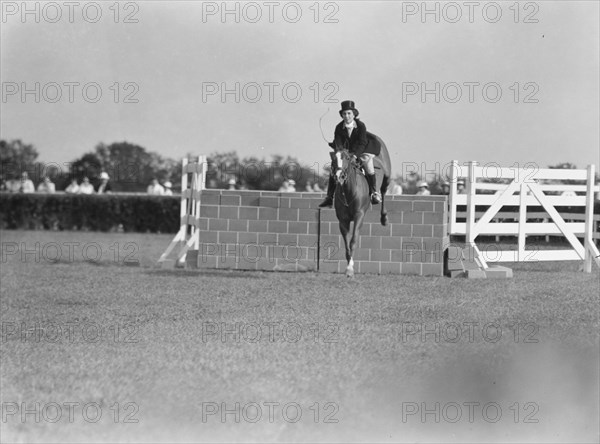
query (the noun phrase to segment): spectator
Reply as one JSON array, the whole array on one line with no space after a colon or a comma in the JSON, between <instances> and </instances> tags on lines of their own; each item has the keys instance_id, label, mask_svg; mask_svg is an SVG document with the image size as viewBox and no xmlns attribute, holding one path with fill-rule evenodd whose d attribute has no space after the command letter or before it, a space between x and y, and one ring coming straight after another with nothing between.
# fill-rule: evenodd
<instances>
[{"instance_id":1,"label":"spectator","mask_svg":"<svg viewBox=\"0 0 600 444\"><path fill-rule=\"evenodd\" d=\"M236 188L236 180L232 178L233 179L230 179L228 183L229 187L228 189L231 190L235 190Z\"/></svg>"},{"instance_id":2,"label":"spectator","mask_svg":"<svg viewBox=\"0 0 600 444\"><path fill-rule=\"evenodd\" d=\"M457 183L457 194L466 194L465 183L463 179L459 179Z\"/></svg>"},{"instance_id":3,"label":"spectator","mask_svg":"<svg viewBox=\"0 0 600 444\"><path fill-rule=\"evenodd\" d=\"M79 189L78 193L81 194L94 194L95 191L93 186L89 181L88 177L84 177Z\"/></svg>"},{"instance_id":4,"label":"spectator","mask_svg":"<svg viewBox=\"0 0 600 444\"><path fill-rule=\"evenodd\" d=\"M284 180L284 181L278 191L283 192L296 192L295 185L295 181L291 179L287 180Z\"/></svg>"},{"instance_id":5,"label":"spectator","mask_svg":"<svg viewBox=\"0 0 600 444\"><path fill-rule=\"evenodd\" d=\"M391 195L401 195L403 194L403 190L400 184L395 180L391 180L391 182L386 193L386 194Z\"/></svg>"},{"instance_id":6,"label":"spectator","mask_svg":"<svg viewBox=\"0 0 600 444\"><path fill-rule=\"evenodd\" d=\"M314 190L313 186L312 181L308 180L306 183L305 190L305 192L314 192Z\"/></svg>"},{"instance_id":7,"label":"spectator","mask_svg":"<svg viewBox=\"0 0 600 444\"><path fill-rule=\"evenodd\" d=\"M19 192L20 184L20 178L17 174L13 174L6 182L6 191L15 193Z\"/></svg>"},{"instance_id":8,"label":"spectator","mask_svg":"<svg viewBox=\"0 0 600 444\"><path fill-rule=\"evenodd\" d=\"M167 196L173 195L172 188L172 183L169 181L167 181L163 184L164 188L164 195L169 195Z\"/></svg>"},{"instance_id":9,"label":"spectator","mask_svg":"<svg viewBox=\"0 0 600 444\"><path fill-rule=\"evenodd\" d=\"M158 180L155 178L153 178L150 185L147 188L147 193L150 195L164 195L165 190L164 190L163 186L159 184Z\"/></svg>"},{"instance_id":10,"label":"spectator","mask_svg":"<svg viewBox=\"0 0 600 444\"><path fill-rule=\"evenodd\" d=\"M68 186L65 190L66 193L71 194L75 194L79 193L80 189L76 178L74 177L73 177L70 184Z\"/></svg>"},{"instance_id":11,"label":"spectator","mask_svg":"<svg viewBox=\"0 0 600 444\"><path fill-rule=\"evenodd\" d=\"M44 193L55 193L55 185L50 179L48 176L45 176L42 182L38 185L37 192Z\"/></svg>"},{"instance_id":12,"label":"spectator","mask_svg":"<svg viewBox=\"0 0 600 444\"><path fill-rule=\"evenodd\" d=\"M287 192L289 187L289 184L287 180L284 180L282 184L278 190L280 192Z\"/></svg>"},{"instance_id":13,"label":"spectator","mask_svg":"<svg viewBox=\"0 0 600 444\"><path fill-rule=\"evenodd\" d=\"M431 194L428 188L428 186L427 182L423 181L419 183L418 188L416 195L427 196Z\"/></svg>"},{"instance_id":14,"label":"spectator","mask_svg":"<svg viewBox=\"0 0 600 444\"><path fill-rule=\"evenodd\" d=\"M440 194L445 195L449 195L450 193L450 185L447 181L443 181L441 185L442 193Z\"/></svg>"},{"instance_id":15,"label":"spectator","mask_svg":"<svg viewBox=\"0 0 600 444\"><path fill-rule=\"evenodd\" d=\"M320 187L318 181L314 183L313 187L313 191L316 192L323 192L323 191Z\"/></svg>"},{"instance_id":16,"label":"spectator","mask_svg":"<svg viewBox=\"0 0 600 444\"><path fill-rule=\"evenodd\" d=\"M19 179L12 177L14 178L9 178L6 182L5 187L6 185L6 191L9 192L18 192L19 183Z\"/></svg>"},{"instance_id":17,"label":"spectator","mask_svg":"<svg viewBox=\"0 0 600 444\"><path fill-rule=\"evenodd\" d=\"M28 177L28 173L23 171L20 181L14 183L12 192L27 193L35 193L35 188L33 183Z\"/></svg>"},{"instance_id":18,"label":"spectator","mask_svg":"<svg viewBox=\"0 0 600 444\"><path fill-rule=\"evenodd\" d=\"M111 184L110 186L109 179L110 181L109 175L105 172L101 172L100 179L100 185L98 186L97 193L100 194L110 194L112 191Z\"/></svg>"},{"instance_id":19,"label":"spectator","mask_svg":"<svg viewBox=\"0 0 600 444\"><path fill-rule=\"evenodd\" d=\"M569 190L568 190L561 192L561 196L566 197L574 197L578 195L573 191Z\"/></svg>"}]
</instances>

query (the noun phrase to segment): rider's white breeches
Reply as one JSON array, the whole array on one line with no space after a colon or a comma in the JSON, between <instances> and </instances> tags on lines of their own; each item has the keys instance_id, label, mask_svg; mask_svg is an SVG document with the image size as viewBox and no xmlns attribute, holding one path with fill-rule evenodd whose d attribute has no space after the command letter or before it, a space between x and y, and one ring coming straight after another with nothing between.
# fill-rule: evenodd
<instances>
[{"instance_id":1,"label":"rider's white breeches","mask_svg":"<svg viewBox=\"0 0 600 444\"><path fill-rule=\"evenodd\" d=\"M375 174L373 161L374 155L369 153L364 153L359 156L366 174L370 175Z\"/></svg>"}]
</instances>

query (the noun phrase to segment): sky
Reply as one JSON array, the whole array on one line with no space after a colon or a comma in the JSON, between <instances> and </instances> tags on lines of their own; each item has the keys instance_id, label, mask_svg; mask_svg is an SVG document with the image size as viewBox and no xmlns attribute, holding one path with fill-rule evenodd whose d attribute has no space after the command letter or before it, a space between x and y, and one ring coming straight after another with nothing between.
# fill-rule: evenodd
<instances>
[{"instance_id":1,"label":"sky","mask_svg":"<svg viewBox=\"0 0 600 444\"><path fill-rule=\"evenodd\" d=\"M546 166L569 161L581 168L592 163L599 167L599 1L477 2L471 7L463 2L227 2L230 13L223 15L223 2L149 1L145 2L78 2L72 7L62 2L24 4L31 12L23 15L23 2L2 2L1 59L2 100L0 130L2 139L20 139L37 147L42 162L68 163L99 144L126 141L171 158L234 151L242 157L253 156L269 160L272 155L290 156L316 168L329 162L327 139L332 141L341 100L354 100L367 129L383 138L391 155L393 173L442 171L452 159L508 166Z\"/></svg>"}]
</instances>

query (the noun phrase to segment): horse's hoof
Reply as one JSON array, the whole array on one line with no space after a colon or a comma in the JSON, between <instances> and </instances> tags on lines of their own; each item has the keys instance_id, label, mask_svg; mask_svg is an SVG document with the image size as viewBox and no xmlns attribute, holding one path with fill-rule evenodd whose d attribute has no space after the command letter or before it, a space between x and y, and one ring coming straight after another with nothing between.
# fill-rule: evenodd
<instances>
[{"instance_id":1,"label":"horse's hoof","mask_svg":"<svg viewBox=\"0 0 600 444\"><path fill-rule=\"evenodd\" d=\"M381 216L381 221L380 219L381 225L386 226L388 222L388 218L387 214L385 214Z\"/></svg>"},{"instance_id":2,"label":"horse's hoof","mask_svg":"<svg viewBox=\"0 0 600 444\"><path fill-rule=\"evenodd\" d=\"M347 269L346 272L346 277L350 278L354 277L354 270L352 269Z\"/></svg>"}]
</instances>

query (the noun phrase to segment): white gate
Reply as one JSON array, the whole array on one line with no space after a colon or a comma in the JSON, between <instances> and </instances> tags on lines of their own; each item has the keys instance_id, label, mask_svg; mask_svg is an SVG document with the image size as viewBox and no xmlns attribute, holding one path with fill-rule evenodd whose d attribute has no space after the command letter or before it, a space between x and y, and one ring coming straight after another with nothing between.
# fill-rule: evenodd
<instances>
[{"instance_id":1,"label":"white gate","mask_svg":"<svg viewBox=\"0 0 600 444\"><path fill-rule=\"evenodd\" d=\"M474 248L477 259L483 268L487 268L487 262L507 262L569 260L584 260L584 271L591 272L593 260L600 267L600 254L593 240L593 225L594 193L600 188L595 185L595 170L592 164L585 170L522 168L504 168L496 166L479 167L476 162L469 162L466 167L461 167L457 161L453 161L451 171L449 206L449 235L465 235L467 244ZM475 242L478 235L514 235L518 237L517 251L495 251L492 258L490 254L482 255ZM525 250L525 243L527 234L535 235L552 234L561 234L570 242L571 249L553 250ZM585 207L585 218L583 222L565 221L556 209L556 206ZM519 208L517 221L512 222L491 222L503 206L515 206ZM527 206L542 206L548 216L547 222L527 222ZM466 206L466 221L457 221L457 209L459 205ZM548 181L569 180L586 182L580 185L552 184ZM460 177L464 178L466 187L464 195L457 192L457 182ZM483 183L477 179L502 179L510 183ZM488 207L477 220L476 206ZM495 191L495 194L477 194L482 190ZM578 239L578 235L584 239L583 245ZM575 195L584 191L585 195Z\"/></svg>"}]
</instances>

